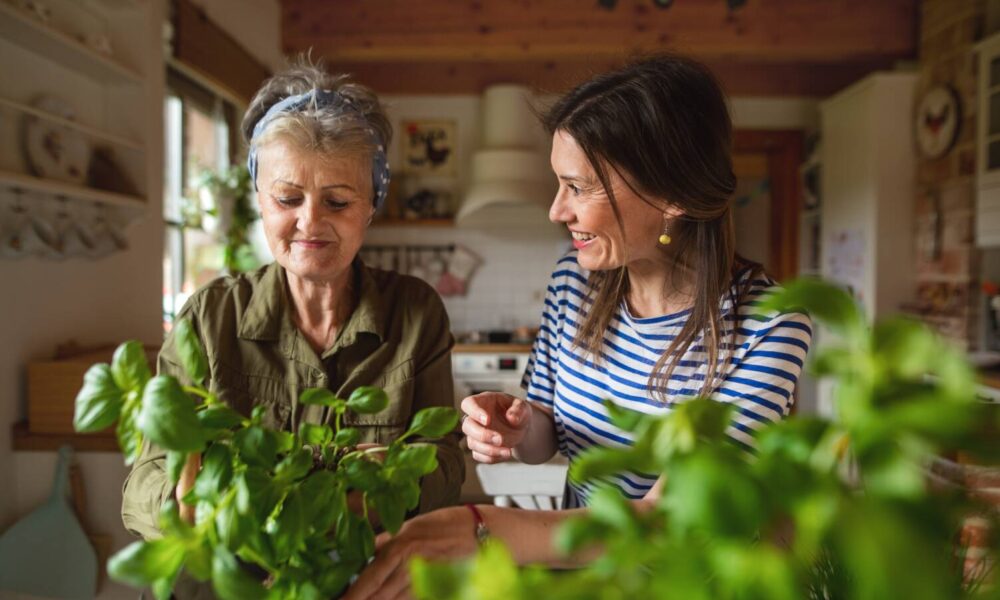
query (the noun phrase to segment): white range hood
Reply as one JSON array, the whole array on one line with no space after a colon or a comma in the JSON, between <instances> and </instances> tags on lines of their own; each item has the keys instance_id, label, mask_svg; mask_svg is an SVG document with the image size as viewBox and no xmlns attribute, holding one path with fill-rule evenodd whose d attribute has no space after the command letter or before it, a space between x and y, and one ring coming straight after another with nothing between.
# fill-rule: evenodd
<instances>
[{"instance_id":1,"label":"white range hood","mask_svg":"<svg viewBox=\"0 0 1000 600\"><path fill-rule=\"evenodd\" d=\"M456 222L462 226L482 228L505 227L513 225L535 228L548 226L548 210L557 188L557 182L551 171L547 153L542 150L545 138L532 107L534 97L526 87L512 85L497 85L486 89L483 100L483 124L482 148L473 155L470 183L456 217Z\"/></svg>"}]
</instances>

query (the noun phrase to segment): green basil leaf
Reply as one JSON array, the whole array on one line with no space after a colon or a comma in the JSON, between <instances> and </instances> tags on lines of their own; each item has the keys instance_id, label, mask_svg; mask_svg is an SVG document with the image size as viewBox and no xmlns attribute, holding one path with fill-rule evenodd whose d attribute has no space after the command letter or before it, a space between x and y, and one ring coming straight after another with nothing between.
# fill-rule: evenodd
<instances>
[{"instance_id":1,"label":"green basil leaf","mask_svg":"<svg viewBox=\"0 0 1000 600\"><path fill-rule=\"evenodd\" d=\"M130 465L137 459L141 452L143 437L142 433L136 425L136 410L125 410L122 414L116 427L116 435L119 446L122 451L126 465Z\"/></svg>"},{"instance_id":2,"label":"green basil leaf","mask_svg":"<svg viewBox=\"0 0 1000 600\"><path fill-rule=\"evenodd\" d=\"M397 533L404 522L406 515L406 509L401 498L392 493L376 493L371 495L370 499L378 513L382 526L389 532L393 534Z\"/></svg>"},{"instance_id":3,"label":"green basil leaf","mask_svg":"<svg viewBox=\"0 0 1000 600\"><path fill-rule=\"evenodd\" d=\"M459 414L455 409L448 407L433 407L421 410L414 415L411 426L403 437L414 435L430 438L437 438L445 435L454 430L459 421Z\"/></svg>"},{"instance_id":4,"label":"green basil leaf","mask_svg":"<svg viewBox=\"0 0 1000 600\"><path fill-rule=\"evenodd\" d=\"M241 459L250 466L256 466L268 470L273 469L277 454L277 442L273 432L256 426L238 430L233 439L233 444Z\"/></svg>"},{"instance_id":5,"label":"green basil leaf","mask_svg":"<svg viewBox=\"0 0 1000 600\"><path fill-rule=\"evenodd\" d=\"M286 431L272 431L275 438L276 450L279 454L286 454L291 452L296 446L301 447L301 444L296 444L296 437L293 433Z\"/></svg>"},{"instance_id":6,"label":"green basil leaf","mask_svg":"<svg viewBox=\"0 0 1000 600\"><path fill-rule=\"evenodd\" d=\"M303 423L299 429L300 442L304 445L308 445L320 447L326 446L333 438L333 431L329 426L323 425L317 425L309 423Z\"/></svg>"},{"instance_id":7,"label":"green basil leaf","mask_svg":"<svg viewBox=\"0 0 1000 600\"><path fill-rule=\"evenodd\" d=\"M203 428L207 429L222 430L231 430L243 424L244 418L241 414L229 407L224 405L216 405L207 408L197 413L198 418Z\"/></svg>"},{"instance_id":8,"label":"green basil leaf","mask_svg":"<svg viewBox=\"0 0 1000 600\"><path fill-rule=\"evenodd\" d=\"M312 388L306 390L300 395L299 400L300 404L309 405L315 405L335 407L339 405L343 405L345 402L337 397L327 389L323 388Z\"/></svg>"},{"instance_id":9,"label":"green basil leaf","mask_svg":"<svg viewBox=\"0 0 1000 600\"><path fill-rule=\"evenodd\" d=\"M380 388L372 386L360 386L354 390L347 401L347 407L356 413L363 414L374 414L383 411L388 405L389 399L386 393Z\"/></svg>"},{"instance_id":10,"label":"green basil leaf","mask_svg":"<svg viewBox=\"0 0 1000 600\"><path fill-rule=\"evenodd\" d=\"M794 280L763 299L756 307L758 314L765 315L776 312L805 311L828 326L834 331L855 339L865 335L865 319L854 299L843 289L817 279L803 278Z\"/></svg>"},{"instance_id":11,"label":"green basil leaf","mask_svg":"<svg viewBox=\"0 0 1000 600\"><path fill-rule=\"evenodd\" d=\"M358 561L365 562L374 555L374 534L370 522L350 511L344 511L339 516L336 523L335 539L340 559L345 562Z\"/></svg>"},{"instance_id":12,"label":"green basil leaf","mask_svg":"<svg viewBox=\"0 0 1000 600\"><path fill-rule=\"evenodd\" d=\"M337 433L333 440L334 445L341 448L355 446L361 438L361 433L359 429L353 428L344 428Z\"/></svg>"},{"instance_id":13,"label":"green basil leaf","mask_svg":"<svg viewBox=\"0 0 1000 600\"><path fill-rule=\"evenodd\" d=\"M132 340L121 344L114 353L111 365L111 372L118 387L125 391L135 391L140 392L145 385L152 377L143 346L140 342Z\"/></svg>"},{"instance_id":14,"label":"green basil leaf","mask_svg":"<svg viewBox=\"0 0 1000 600\"><path fill-rule=\"evenodd\" d=\"M216 514L215 523L221 541L231 550L235 551L243 545L249 536L251 531L256 529L256 523L252 516L242 516L235 504L231 502L221 506Z\"/></svg>"},{"instance_id":15,"label":"green basil leaf","mask_svg":"<svg viewBox=\"0 0 1000 600\"><path fill-rule=\"evenodd\" d=\"M192 452L201 451L204 446L205 438L195 410L195 403L182 389L175 378L167 376L156 376L147 383L143 396L142 406L137 419L137 426L151 441L168 450Z\"/></svg>"},{"instance_id":16,"label":"green basil leaf","mask_svg":"<svg viewBox=\"0 0 1000 600\"><path fill-rule=\"evenodd\" d=\"M613 424L624 431L635 432L641 422L648 417L643 413L621 407L609 399L604 399L603 404L606 409Z\"/></svg>"},{"instance_id":17,"label":"green basil leaf","mask_svg":"<svg viewBox=\"0 0 1000 600\"><path fill-rule=\"evenodd\" d=\"M232 455L228 446L223 443L216 443L208 448L202 459L202 465L194 484L195 497L201 500L216 501L229 485L233 474Z\"/></svg>"},{"instance_id":18,"label":"green basil leaf","mask_svg":"<svg viewBox=\"0 0 1000 600\"><path fill-rule=\"evenodd\" d=\"M311 523L316 531L324 532L329 530L339 514L347 510L346 493L343 481L328 470L313 472L300 486L304 516L307 522Z\"/></svg>"},{"instance_id":19,"label":"green basil leaf","mask_svg":"<svg viewBox=\"0 0 1000 600\"><path fill-rule=\"evenodd\" d=\"M261 425L266 414L266 407L262 405L257 405L252 408L251 414L251 424L257 426Z\"/></svg>"},{"instance_id":20,"label":"green basil leaf","mask_svg":"<svg viewBox=\"0 0 1000 600\"><path fill-rule=\"evenodd\" d=\"M262 468L250 467L245 472L236 476L234 484L237 490L236 501L239 512L244 515L253 515L258 522L263 523L271 513L280 498L280 493L270 477Z\"/></svg>"},{"instance_id":21,"label":"green basil leaf","mask_svg":"<svg viewBox=\"0 0 1000 600\"><path fill-rule=\"evenodd\" d=\"M107 364L99 364L91 367L85 374L83 386L77 395L75 402L74 425L75 430L79 432L92 432L101 430L113 424L119 417L124 401L124 393L116 384L110 368Z\"/></svg>"},{"instance_id":22,"label":"green basil leaf","mask_svg":"<svg viewBox=\"0 0 1000 600\"><path fill-rule=\"evenodd\" d=\"M382 484L379 476L382 469L381 465L369 459L358 457L341 462L341 471L344 475L348 484L351 488L366 491L372 491L376 489Z\"/></svg>"},{"instance_id":23,"label":"green basil leaf","mask_svg":"<svg viewBox=\"0 0 1000 600\"><path fill-rule=\"evenodd\" d=\"M217 546L214 550L214 556L212 562L212 584L214 590L221 600L245 600L264 599L268 593L261 583L255 579L240 566L236 558L229 550L222 546Z\"/></svg>"},{"instance_id":24,"label":"green basil leaf","mask_svg":"<svg viewBox=\"0 0 1000 600\"><path fill-rule=\"evenodd\" d=\"M176 538L166 537L157 540L134 542L110 558L108 562L108 573L116 580L138 587L145 587L158 580L172 577L180 568L185 556L185 547L182 541Z\"/></svg>"},{"instance_id":25,"label":"green basil leaf","mask_svg":"<svg viewBox=\"0 0 1000 600\"><path fill-rule=\"evenodd\" d=\"M280 484L291 483L307 475L313 466L313 454L311 449L307 448L302 448L288 455L279 463L275 469L275 478Z\"/></svg>"},{"instance_id":26,"label":"green basil leaf","mask_svg":"<svg viewBox=\"0 0 1000 600\"><path fill-rule=\"evenodd\" d=\"M431 444L412 444L402 447L392 448L387 455L385 462L385 467L398 473L394 479L401 477L418 478L430 473L436 469L438 464L436 456L438 448Z\"/></svg>"},{"instance_id":27,"label":"green basil leaf","mask_svg":"<svg viewBox=\"0 0 1000 600\"><path fill-rule=\"evenodd\" d=\"M277 515L268 525L267 531L272 534L276 557L280 560L285 560L301 548L308 533L310 524L305 518L302 499L298 489L293 488L285 498Z\"/></svg>"},{"instance_id":28,"label":"green basil leaf","mask_svg":"<svg viewBox=\"0 0 1000 600\"><path fill-rule=\"evenodd\" d=\"M166 463L169 480L172 484L176 485L187 459L188 453L173 451L167 451L166 456Z\"/></svg>"},{"instance_id":29,"label":"green basil leaf","mask_svg":"<svg viewBox=\"0 0 1000 600\"><path fill-rule=\"evenodd\" d=\"M202 384L208 372L208 364L207 357L200 341L189 319L181 319L176 322L172 333L182 365L186 373L193 383Z\"/></svg>"},{"instance_id":30,"label":"green basil leaf","mask_svg":"<svg viewBox=\"0 0 1000 600\"><path fill-rule=\"evenodd\" d=\"M593 492L588 503L591 519L605 524L620 532L635 532L638 528L638 522L630 504L625 499L617 488L603 486Z\"/></svg>"},{"instance_id":31,"label":"green basil leaf","mask_svg":"<svg viewBox=\"0 0 1000 600\"><path fill-rule=\"evenodd\" d=\"M604 525L586 516L569 518L557 529L554 544L564 555L569 555L589 545L606 540L608 532Z\"/></svg>"}]
</instances>

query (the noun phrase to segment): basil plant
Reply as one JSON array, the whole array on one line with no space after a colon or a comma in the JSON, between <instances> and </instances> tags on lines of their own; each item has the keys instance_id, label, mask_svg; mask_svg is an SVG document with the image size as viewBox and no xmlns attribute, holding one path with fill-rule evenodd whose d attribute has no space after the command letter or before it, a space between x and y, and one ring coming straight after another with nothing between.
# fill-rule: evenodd
<instances>
[{"instance_id":1,"label":"basil plant","mask_svg":"<svg viewBox=\"0 0 1000 600\"><path fill-rule=\"evenodd\" d=\"M982 548L965 550L958 535L967 516L986 520L997 534L997 506L981 506L961 490L934 490L928 484L928 461L933 456L961 451L995 461L1000 455L1000 422L996 405L976 400L974 372L961 355L915 321L896 317L869 327L852 299L842 290L816 280L799 280L761 301L760 311L806 310L829 330L825 339L836 338L814 352L811 368L817 376L834 380L836 417L794 416L758 430L755 456L748 457L724 434L732 418L730 406L703 398L678 403L667 416L649 416L606 404L612 421L635 438L630 448L593 448L572 465L571 479L598 485L587 514L564 523L555 540L565 554L596 550L599 557L576 570L560 571L518 566L500 542L489 542L471 562L435 565L419 559L410 564L415 595L422 599L501 600L527 599L604 600L646 598L773 600L834 599L928 600L1000 597L1000 579L988 570L998 561L998 534ZM600 486L603 477L626 470L666 475L662 496L642 512L609 486ZM979 553L981 570L962 574L972 552Z\"/></svg>"},{"instance_id":2,"label":"basil plant","mask_svg":"<svg viewBox=\"0 0 1000 600\"><path fill-rule=\"evenodd\" d=\"M111 363L90 367L76 401L74 428L83 433L101 430L116 424L117 438L128 465L137 459L145 440L165 450L168 476L175 485L190 453L202 453L202 466L191 490L182 500L197 507L193 526L182 520L175 502L167 501L159 518L163 538L130 544L111 558L107 569L112 578L139 587L150 586L158 599L167 600L181 571L210 584L222 600L324 598L337 597L374 554L374 532L367 511L375 510L385 530L398 532L408 511L419 506L420 478L438 468L435 445L407 442L413 438L434 439L448 434L458 425L457 411L440 406L415 413L409 430L387 446L356 450L360 431L341 425L344 413L373 414L386 409L389 397L379 388L359 387L345 400L324 389L308 389L299 398L300 403L330 407L335 415L333 426L304 424L297 433L272 430L262 425L263 409L257 406L249 417L236 412L202 386L208 371L206 356L188 320L176 323L175 334L186 375L196 384L184 386L171 376L151 375L141 344L131 340L118 347ZM361 495L360 515L348 508L348 493Z\"/></svg>"}]
</instances>

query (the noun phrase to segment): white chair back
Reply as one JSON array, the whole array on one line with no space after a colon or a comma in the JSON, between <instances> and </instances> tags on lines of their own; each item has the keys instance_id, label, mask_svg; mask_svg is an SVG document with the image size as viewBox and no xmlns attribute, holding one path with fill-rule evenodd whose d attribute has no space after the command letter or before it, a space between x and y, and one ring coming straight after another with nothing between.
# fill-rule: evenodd
<instances>
[{"instance_id":1,"label":"white chair back","mask_svg":"<svg viewBox=\"0 0 1000 600\"><path fill-rule=\"evenodd\" d=\"M568 465L564 457L558 455L556 459L539 465L530 465L518 462L509 462L493 464L476 464L476 472L485 493L493 497L495 505L505 507L514 506L530 510L561 510Z\"/></svg>"}]
</instances>

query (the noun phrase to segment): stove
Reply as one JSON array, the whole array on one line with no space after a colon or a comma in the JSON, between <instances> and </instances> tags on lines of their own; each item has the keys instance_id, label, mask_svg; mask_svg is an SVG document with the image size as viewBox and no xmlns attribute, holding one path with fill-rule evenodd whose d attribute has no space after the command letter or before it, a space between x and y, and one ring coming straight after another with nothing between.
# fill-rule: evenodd
<instances>
[{"instance_id":1,"label":"stove","mask_svg":"<svg viewBox=\"0 0 1000 600\"><path fill-rule=\"evenodd\" d=\"M488 348L459 348L452 352L452 362L455 390L456 408L465 397L487 391L503 392L520 397L524 395L520 383L529 359L528 347L512 347L508 349L492 346Z\"/></svg>"}]
</instances>

